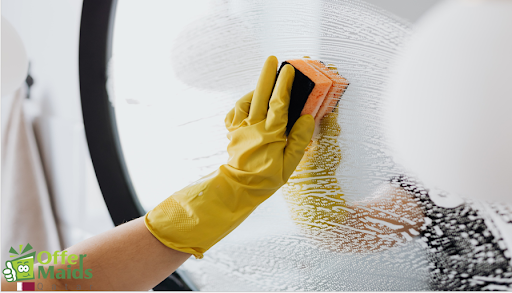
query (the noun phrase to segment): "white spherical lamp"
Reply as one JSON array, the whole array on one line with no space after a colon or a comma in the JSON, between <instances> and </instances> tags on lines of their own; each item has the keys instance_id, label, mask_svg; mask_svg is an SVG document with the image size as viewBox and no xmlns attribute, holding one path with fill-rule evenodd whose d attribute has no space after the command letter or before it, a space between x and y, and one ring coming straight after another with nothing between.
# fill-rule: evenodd
<instances>
[{"instance_id":1,"label":"white spherical lamp","mask_svg":"<svg viewBox=\"0 0 512 293\"><path fill-rule=\"evenodd\" d=\"M451 0L442 3L430 11L418 24L414 35L397 62L390 84L389 96L390 102L386 114L389 138L396 160L415 174L429 187L436 187L466 197L489 201L512 202L512 1L492 0L483 1Z\"/></svg>"}]
</instances>

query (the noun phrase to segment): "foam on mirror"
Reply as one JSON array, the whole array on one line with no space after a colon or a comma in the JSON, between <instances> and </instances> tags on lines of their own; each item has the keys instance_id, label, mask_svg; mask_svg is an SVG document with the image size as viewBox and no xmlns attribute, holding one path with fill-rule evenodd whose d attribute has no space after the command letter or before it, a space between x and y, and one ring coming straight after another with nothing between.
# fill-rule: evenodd
<instances>
[{"instance_id":1,"label":"foam on mirror","mask_svg":"<svg viewBox=\"0 0 512 293\"><path fill-rule=\"evenodd\" d=\"M333 65L350 84L333 112L325 116L301 163L286 185L256 210L244 223L206 253L203 260L190 259L178 270L200 290L213 291L336 290L454 290L509 289L512 274L506 229L510 223L510 209L467 201L436 191L430 196L419 180L403 172L390 155L384 137L382 110L390 67L411 32L410 25L397 17L363 2L347 0L203 1L184 2L124 0L118 2L109 79L123 151L132 180L143 207L149 210L171 194L214 170L227 161L227 142L224 117L239 98L254 88L262 65L268 55L276 55L280 61L307 56ZM133 21L134 11L141 21Z\"/></svg>"}]
</instances>

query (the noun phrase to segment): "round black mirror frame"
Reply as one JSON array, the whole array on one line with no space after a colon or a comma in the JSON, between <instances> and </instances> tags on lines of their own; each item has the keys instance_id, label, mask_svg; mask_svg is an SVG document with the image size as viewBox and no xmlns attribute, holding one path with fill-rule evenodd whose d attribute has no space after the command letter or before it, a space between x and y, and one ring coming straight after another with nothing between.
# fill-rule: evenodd
<instances>
[{"instance_id":1,"label":"round black mirror frame","mask_svg":"<svg viewBox=\"0 0 512 293\"><path fill-rule=\"evenodd\" d=\"M118 134L114 108L110 101L107 89L107 70L112 50L113 29L117 4L117 0L84 0L82 8L79 44L79 72L81 103L85 131L90 154L98 182L106 204L112 219L116 226L141 216L145 214L134 189L126 166ZM182 291L191 290L176 271L152 290L178 290Z\"/></svg>"}]
</instances>

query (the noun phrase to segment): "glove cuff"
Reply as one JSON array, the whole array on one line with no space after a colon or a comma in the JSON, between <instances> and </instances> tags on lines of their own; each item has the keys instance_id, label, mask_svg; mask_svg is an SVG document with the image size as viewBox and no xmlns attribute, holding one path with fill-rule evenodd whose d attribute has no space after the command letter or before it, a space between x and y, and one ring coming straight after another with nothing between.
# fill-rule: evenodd
<instances>
[{"instance_id":1,"label":"glove cuff","mask_svg":"<svg viewBox=\"0 0 512 293\"><path fill-rule=\"evenodd\" d=\"M209 175L177 192L165 200L145 215L145 224L148 230L161 242L168 247L178 251L192 254L198 259L202 258L204 253L233 230L266 198L254 194L222 171L223 167Z\"/></svg>"}]
</instances>

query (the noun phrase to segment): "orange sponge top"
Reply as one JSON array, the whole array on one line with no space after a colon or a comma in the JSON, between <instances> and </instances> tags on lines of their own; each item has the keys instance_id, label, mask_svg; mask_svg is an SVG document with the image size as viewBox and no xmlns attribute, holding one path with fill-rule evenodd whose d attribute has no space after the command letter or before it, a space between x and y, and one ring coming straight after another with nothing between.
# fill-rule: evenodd
<instances>
[{"instance_id":1,"label":"orange sponge top","mask_svg":"<svg viewBox=\"0 0 512 293\"><path fill-rule=\"evenodd\" d=\"M332 81L332 85L329 90L318 111L315 117L315 121L319 124L324 115L331 112L336 105L340 97L348 85L348 81L334 71L325 66L324 64L316 60L308 59L303 60L310 65L315 68L327 77Z\"/></svg>"},{"instance_id":2,"label":"orange sponge top","mask_svg":"<svg viewBox=\"0 0 512 293\"><path fill-rule=\"evenodd\" d=\"M331 87L333 82L329 78L307 62L303 59L293 59L286 61L289 63L315 83L315 85L307 100L301 113L301 117L303 115L310 114L315 118L328 92Z\"/></svg>"}]
</instances>

